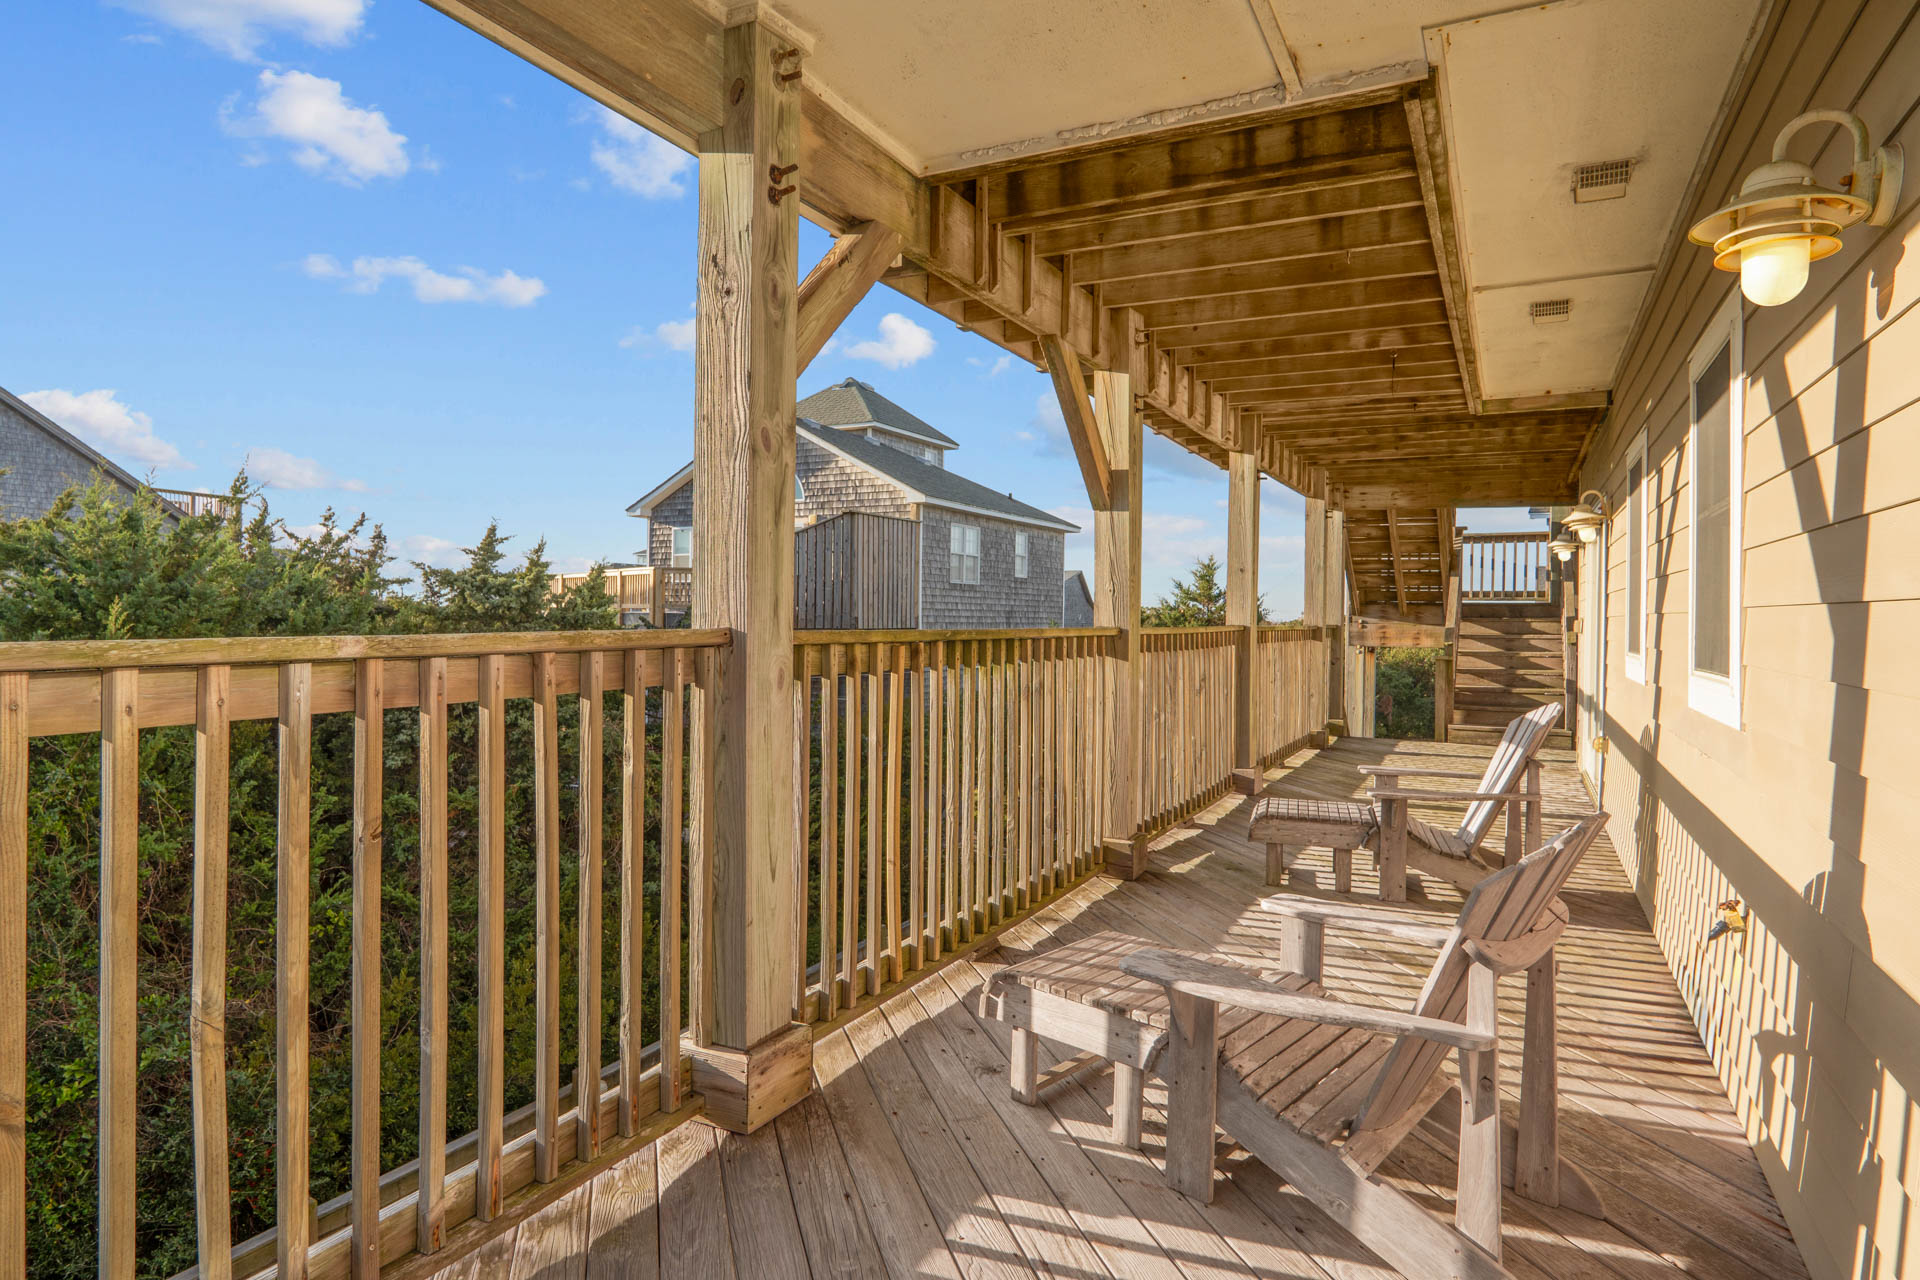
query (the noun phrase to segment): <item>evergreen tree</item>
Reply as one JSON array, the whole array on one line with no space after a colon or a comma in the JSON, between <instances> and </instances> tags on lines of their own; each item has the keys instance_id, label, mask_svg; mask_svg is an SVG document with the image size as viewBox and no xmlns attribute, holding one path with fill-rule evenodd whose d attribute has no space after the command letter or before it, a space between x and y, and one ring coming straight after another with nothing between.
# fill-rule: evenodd
<instances>
[{"instance_id":1,"label":"evergreen tree","mask_svg":"<svg viewBox=\"0 0 1920 1280\"><path fill-rule=\"evenodd\" d=\"M1226 590L1221 580L1221 567L1216 557L1209 555L1197 560L1189 578L1175 581L1172 592L1141 611L1143 624L1154 627L1194 627L1226 625ZM1269 621L1263 596L1257 600L1257 620L1263 624Z\"/></svg>"}]
</instances>

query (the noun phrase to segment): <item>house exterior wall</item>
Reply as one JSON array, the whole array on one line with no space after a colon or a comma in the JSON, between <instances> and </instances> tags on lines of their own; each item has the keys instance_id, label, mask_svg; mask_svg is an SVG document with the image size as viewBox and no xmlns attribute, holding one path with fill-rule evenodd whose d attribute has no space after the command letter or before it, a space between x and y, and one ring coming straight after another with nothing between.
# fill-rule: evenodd
<instances>
[{"instance_id":1,"label":"house exterior wall","mask_svg":"<svg viewBox=\"0 0 1920 1280\"><path fill-rule=\"evenodd\" d=\"M921 555L922 567L921 627L933 629L1060 627L1063 602L1064 534L1028 527L993 518L928 506L922 509ZM950 583L950 526L956 522L977 525L981 530L981 581L976 585ZM1014 535L1019 530L1030 534L1030 570L1027 579L1014 578Z\"/></svg>"},{"instance_id":2,"label":"house exterior wall","mask_svg":"<svg viewBox=\"0 0 1920 1280\"><path fill-rule=\"evenodd\" d=\"M1907 0L1775 5L1713 145L1690 222L1714 208L1767 155L1779 126L1809 107L1845 107L1863 116L1874 139L1903 143L1910 170L1893 227L1855 227L1792 303L1765 309L1742 303L1741 589L1738 728L1690 705L1689 354L1738 284L1695 245L1670 247L1619 372L1612 415L1596 437L1580 482L1605 493L1610 511L1628 511L1627 475L1642 431L1648 441L1645 682L1626 668L1628 520L1616 515L1604 540L1580 553L1583 576L1607 556L1603 794L1614 841L1811 1272L1818 1280L1920 1274L1920 1234L1910 1222L1920 1190L1920 937L1913 910L1920 897L1920 659L1920 319L1920 116L1920 27ZM1822 128L1799 135L1791 151L1834 185L1849 165L1847 132ZM1722 899L1746 904L1748 929L1704 943ZM1583 708L1597 692L1581 660Z\"/></svg>"},{"instance_id":3,"label":"house exterior wall","mask_svg":"<svg viewBox=\"0 0 1920 1280\"><path fill-rule=\"evenodd\" d=\"M802 435L796 448L796 470L803 496L796 502L795 518L798 525L824 520L849 509L899 518L912 518L915 508L896 485L827 451ZM693 525L693 483L692 478L657 503L649 523L649 551L652 565L671 564L672 528Z\"/></svg>"},{"instance_id":4,"label":"house exterior wall","mask_svg":"<svg viewBox=\"0 0 1920 1280\"><path fill-rule=\"evenodd\" d=\"M86 485L97 471L94 460L68 446L16 411L13 407L0 400L0 469L8 473L0 478L0 517L8 520L34 518L47 513L57 496L70 485ZM125 487L109 475L107 479L120 489Z\"/></svg>"}]
</instances>

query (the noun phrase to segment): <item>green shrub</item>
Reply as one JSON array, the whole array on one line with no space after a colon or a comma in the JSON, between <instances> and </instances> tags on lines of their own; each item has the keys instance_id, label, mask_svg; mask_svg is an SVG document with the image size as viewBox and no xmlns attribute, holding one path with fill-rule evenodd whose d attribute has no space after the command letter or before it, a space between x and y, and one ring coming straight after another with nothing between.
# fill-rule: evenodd
<instances>
[{"instance_id":1,"label":"green shrub","mask_svg":"<svg viewBox=\"0 0 1920 1280\"><path fill-rule=\"evenodd\" d=\"M1434 730L1435 667L1445 654L1444 648L1386 648L1378 651L1375 682L1376 712L1375 733L1382 737L1432 738Z\"/></svg>"}]
</instances>

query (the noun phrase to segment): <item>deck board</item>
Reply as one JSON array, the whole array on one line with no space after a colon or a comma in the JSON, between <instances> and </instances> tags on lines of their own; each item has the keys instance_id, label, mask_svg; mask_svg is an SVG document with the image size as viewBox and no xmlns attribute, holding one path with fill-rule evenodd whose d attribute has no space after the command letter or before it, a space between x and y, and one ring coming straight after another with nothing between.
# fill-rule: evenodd
<instances>
[{"instance_id":1,"label":"deck board","mask_svg":"<svg viewBox=\"0 0 1920 1280\"><path fill-rule=\"evenodd\" d=\"M1166 1092L1150 1080L1142 1150L1115 1147L1108 1126L1111 1074L1081 1075L1028 1109L1009 1097L1006 1029L978 1016L975 995L994 970L1023 953L1106 929L1267 965L1278 947L1278 918L1259 911L1266 854L1244 837L1249 800L1232 796L1156 840L1149 874L1129 884L1098 877L1005 931L999 950L965 957L824 1034L816 1046L816 1093L761 1134L741 1139L693 1123L667 1134L485 1248L488 1259L514 1258L514 1275L565 1277L736 1276L1057 1277L1061 1280L1186 1280L1281 1276L1318 1280L1387 1280L1395 1274L1265 1168L1238 1151L1225 1158L1215 1203L1203 1207L1171 1191L1162 1179ZM1523 1280L1798 1280L1807 1273L1611 848L1603 836L1566 891L1573 922L1560 944L1562 1146L1608 1198L1607 1222L1505 1196L1506 1265ZM1381 763L1479 769L1484 747L1349 738L1268 774L1269 788L1335 799L1363 791L1363 768ZM1327 936L1326 986L1348 1000L1407 1006L1429 962L1412 944L1340 936ZM1446 1142L1418 1130L1379 1172L1437 1212L1450 1212L1454 1157ZM1544 752L1547 832L1591 808L1568 751ZM1510 1032L1502 1075L1507 1109L1517 1110L1523 983L1504 983L1499 1012ZM1408 905L1450 920L1460 900L1451 887L1428 881ZM1276 1082L1303 1055L1301 1042L1278 1037L1245 1053L1268 1053ZM1329 855L1311 850L1296 870L1330 888ZM1377 885L1368 858L1355 863L1354 891L1370 895ZM1355 1050L1334 1036L1312 1047L1328 1063ZM472 1274L471 1261L441 1274L451 1280ZM1487 842L1502 847L1502 820Z\"/></svg>"}]
</instances>

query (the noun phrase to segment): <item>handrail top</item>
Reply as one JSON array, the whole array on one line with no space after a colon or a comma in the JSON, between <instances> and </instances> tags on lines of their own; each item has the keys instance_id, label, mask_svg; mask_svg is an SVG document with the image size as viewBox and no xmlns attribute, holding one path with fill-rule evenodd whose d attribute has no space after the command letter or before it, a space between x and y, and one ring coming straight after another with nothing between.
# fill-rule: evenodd
<instances>
[{"instance_id":1,"label":"handrail top","mask_svg":"<svg viewBox=\"0 0 1920 1280\"><path fill-rule=\"evenodd\" d=\"M226 637L120 640L0 642L0 671L37 671L225 665L266 665L373 658L405 659L593 651L723 647L731 643L730 631L722 629L622 629L614 630L378 635Z\"/></svg>"},{"instance_id":2,"label":"handrail top","mask_svg":"<svg viewBox=\"0 0 1920 1280\"><path fill-rule=\"evenodd\" d=\"M1117 637L1123 634L1121 628L1088 628L975 629L945 630L902 629L898 630L861 630L841 629L797 630L793 631L793 643L797 646L927 643L986 640L1070 639L1083 638L1100 639Z\"/></svg>"},{"instance_id":3,"label":"handrail top","mask_svg":"<svg viewBox=\"0 0 1920 1280\"><path fill-rule=\"evenodd\" d=\"M1513 532L1493 532L1469 533L1462 535L1462 542L1503 542L1530 541L1545 542L1549 540L1549 534L1545 531L1517 531Z\"/></svg>"}]
</instances>

